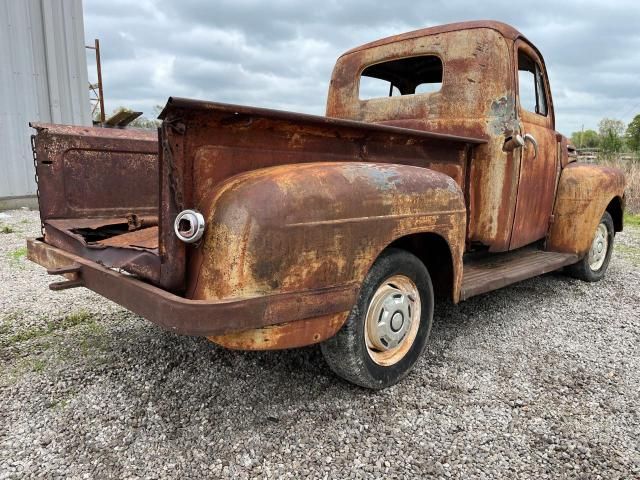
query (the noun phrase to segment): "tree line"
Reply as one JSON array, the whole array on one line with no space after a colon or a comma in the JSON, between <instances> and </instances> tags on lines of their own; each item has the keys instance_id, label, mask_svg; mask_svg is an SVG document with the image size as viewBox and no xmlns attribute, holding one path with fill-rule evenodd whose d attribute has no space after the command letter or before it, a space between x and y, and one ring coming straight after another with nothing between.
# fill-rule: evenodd
<instances>
[{"instance_id":1,"label":"tree line","mask_svg":"<svg viewBox=\"0 0 640 480\"><path fill-rule=\"evenodd\" d=\"M635 116L631 122L625 126L623 121L607 118L602 119L599 123L597 131L590 129L571 133L571 138L572 144L577 148L599 148L602 152L610 154L627 151L640 153L640 114Z\"/></svg>"}]
</instances>

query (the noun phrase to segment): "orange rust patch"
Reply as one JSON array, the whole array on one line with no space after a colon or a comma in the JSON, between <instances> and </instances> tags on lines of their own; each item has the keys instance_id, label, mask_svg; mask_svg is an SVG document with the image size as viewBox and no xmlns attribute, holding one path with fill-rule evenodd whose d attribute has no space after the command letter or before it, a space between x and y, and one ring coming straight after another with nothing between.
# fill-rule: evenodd
<instances>
[{"instance_id":1,"label":"orange rust patch","mask_svg":"<svg viewBox=\"0 0 640 480\"><path fill-rule=\"evenodd\" d=\"M335 335L340 329L346 320L348 312L324 316L276 325L217 336L206 337L211 341L226 348L241 350L272 350L294 348L321 342Z\"/></svg>"},{"instance_id":2,"label":"orange rust patch","mask_svg":"<svg viewBox=\"0 0 640 480\"><path fill-rule=\"evenodd\" d=\"M559 183L553 222L547 242L547 249L551 251L577 254L581 256L587 253L591 245L596 228L609 203L616 197L623 198L625 182L623 173L618 169L593 165L572 163L562 170Z\"/></svg>"}]
</instances>

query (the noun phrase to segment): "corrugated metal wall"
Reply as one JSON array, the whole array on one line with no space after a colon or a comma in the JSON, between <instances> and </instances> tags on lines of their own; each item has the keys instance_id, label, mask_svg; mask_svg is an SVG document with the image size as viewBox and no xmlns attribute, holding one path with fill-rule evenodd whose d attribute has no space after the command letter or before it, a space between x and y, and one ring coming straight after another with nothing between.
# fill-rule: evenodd
<instances>
[{"instance_id":1,"label":"corrugated metal wall","mask_svg":"<svg viewBox=\"0 0 640 480\"><path fill-rule=\"evenodd\" d=\"M33 131L27 126L30 121L91 125L86 56L84 45L84 32L81 0L0 0L0 198L35 195L34 171L29 137Z\"/></svg>"}]
</instances>

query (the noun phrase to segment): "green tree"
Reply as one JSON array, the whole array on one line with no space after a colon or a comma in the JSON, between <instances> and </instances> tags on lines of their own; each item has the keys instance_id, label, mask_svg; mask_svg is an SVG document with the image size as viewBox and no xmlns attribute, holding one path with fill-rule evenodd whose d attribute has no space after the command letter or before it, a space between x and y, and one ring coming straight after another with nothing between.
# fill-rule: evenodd
<instances>
[{"instance_id":1,"label":"green tree","mask_svg":"<svg viewBox=\"0 0 640 480\"><path fill-rule=\"evenodd\" d=\"M588 130L577 132L573 132L571 136L571 140L573 145L578 148L598 148L600 144L600 138L598 132L588 129Z\"/></svg>"},{"instance_id":2,"label":"green tree","mask_svg":"<svg viewBox=\"0 0 640 480\"><path fill-rule=\"evenodd\" d=\"M604 118L599 122L600 148L606 153L616 153L621 151L623 146L623 135L625 130L625 126L623 122L619 120Z\"/></svg>"},{"instance_id":3,"label":"green tree","mask_svg":"<svg viewBox=\"0 0 640 480\"><path fill-rule=\"evenodd\" d=\"M630 150L637 152L640 152L640 113L634 117L634 118L629 124L626 130L626 134L625 135L627 144Z\"/></svg>"}]
</instances>

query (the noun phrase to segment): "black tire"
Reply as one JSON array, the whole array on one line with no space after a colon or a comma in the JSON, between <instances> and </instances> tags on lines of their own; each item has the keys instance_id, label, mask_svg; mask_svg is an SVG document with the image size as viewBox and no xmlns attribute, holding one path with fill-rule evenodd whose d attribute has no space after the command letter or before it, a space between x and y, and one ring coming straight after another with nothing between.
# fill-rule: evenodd
<instances>
[{"instance_id":1,"label":"black tire","mask_svg":"<svg viewBox=\"0 0 640 480\"><path fill-rule=\"evenodd\" d=\"M381 254L368 273L362 285L357 302L344 325L336 335L321 344L321 349L326 362L335 373L349 382L371 389L380 389L393 385L406 376L415 364L424 350L429 336L433 320L434 293L430 276L424 264L414 255L404 250L389 248ZM420 298L421 307L420 322L415 338L406 353L393 365L381 365L373 361L366 344L365 319L373 295L385 281L395 275L401 275L409 278L417 288Z\"/></svg>"},{"instance_id":2,"label":"black tire","mask_svg":"<svg viewBox=\"0 0 640 480\"><path fill-rule=\"evenodd\" d=\"M606 211L600 220L599 225L602 224L606 227L608 243L607 244L607 249L603 264L596 270L592 269L589 259L589 253L586 254L580 261L573 265L566 267L565 271L571 276L578 279L589 282L595 282L600 280L604 277L609 264L613 248L615 233L612 216Z\"/></svg>"}]
</instances>

